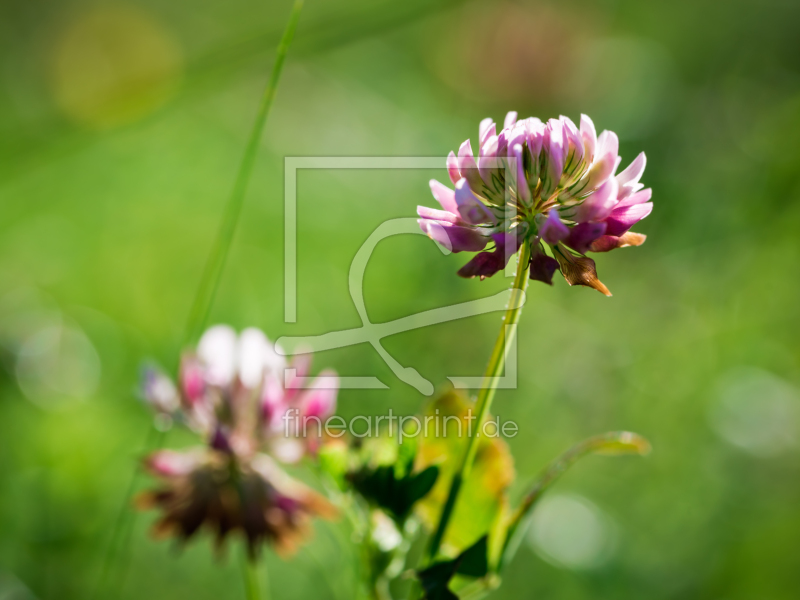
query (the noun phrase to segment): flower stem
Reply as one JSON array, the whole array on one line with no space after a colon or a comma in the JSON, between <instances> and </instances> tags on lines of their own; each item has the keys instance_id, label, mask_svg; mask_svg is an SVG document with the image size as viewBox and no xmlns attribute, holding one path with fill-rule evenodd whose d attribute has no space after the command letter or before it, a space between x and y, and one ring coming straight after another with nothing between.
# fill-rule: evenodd
<instances>
[{"instance_id":1,"label":"flower stem","mask_svg":"<svg viewBox=\"0 0 800 600\"><path fill-rule=\"evenodd\" d=\"M517 268L508 308L504 314L502 325L491 355L477 399L475 409L477 416L475 429L468 428L466 448L460 457L438 525L432 537L428 551L428 558L431 562L437 555L444 537L463 483L469 475L477 450L479 433L488 415L499 382L499 378L504 368L507 352L514 338L524 302L518 302L518 294L524 294L528 284L528 267L530 256L530 242L527 238L522 244L519 252Z\"/></svg>"},{"instance_id":2,"label":"flower stem","mask_svg":"<svg viewBox=\"0 0 800 600\"><path fill-rule=\"evenodd\" d=\"M304 0L296 0L282 38L277 48L274 66L265 90L232 191L225 209L215 241L203 272L189 316L182 345L187 345L196 340L206 321L217 290L235 232L263 130L273 102L287 53L295 32ZM128 487L120 513L112 530L110 551L106 553L100 576L97 595L104 594L107 582L112 573L113 564L119 555L126 552L129 545L134 518L129 507L136 485L139 470L135 470ZM147 452L161 447L162 437L160 433L151 443L152 425L148 425L148 435ZM117 589L115 596L121 595L121 590Z\"/></svg>"},{"instance_id":3,"label":"flower stem","mask_svg":"<svg viewBox=\"0 0 800 600\"><path fill-rule=\"evenodd\" d=\"M250 557L245 550L242 562L244 582L247 600L267 600L268 594L262 595L262 587L259 582L259 571L258 564L255 558Z\"/></svg>"},{"instance_id":4,"label":"flower stem","mask_svg":"<svg viewBox=\"0 0 800 600\"><path fill-rule=\"evenodd\" d=\"M231 244L234 236L265 124L273 102L287 53L296 29L304 0L295 0L288 23L277 49L274 66L268 83L264 91L259 109L237 175L232 191L225 209L215 241L208 259L189 315L183 344L190 344L197 339L205 323L218 288Z\"/></svg>"}]
</instances>

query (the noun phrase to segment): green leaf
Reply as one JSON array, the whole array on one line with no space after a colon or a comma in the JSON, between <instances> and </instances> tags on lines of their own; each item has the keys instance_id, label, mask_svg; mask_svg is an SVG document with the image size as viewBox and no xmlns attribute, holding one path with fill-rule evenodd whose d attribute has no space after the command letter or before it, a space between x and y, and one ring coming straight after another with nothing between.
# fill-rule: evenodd
<instances>
[{"instance_id":1,"label":"green leaf","mask_svg":"<svg viewBox=\"0 0 800 600\"><path fill-rule=\"evenodd\" d=\"M488 531L492 531L507 503L507 491L515 476L512 457L505 441L500 438L481 437L478 441L476 456L470 475L463 485L442 545L442 554L454 556ZM420 436L419 449L416 460L417 468L438 464L440 470L440 476L433 490L417 507L417 511L423 522L430 530L434 527L441 513L458 458L464 449L468 424L468 411L473 405L461 391L451 390L438 397L426 410L426 416L437 416L440 432L433 431L436 421L426 422L426 435ZM496 544L493 534L489 544L492 548ZM476 423L473 414L472 427Z\"/></svg>"},{"instance_id":2,"label":"green leaf","mask_svg":"<svg viewBox=\"0 0 800 600\"><path fill-rule=\"evenodd\" d=\"M455 574L455 569L452 563L454 561L449 561L445 563L437 563L418 573L424 592L424 598L427 600L458 600L458 596L448 588L448 584Z\"/></svg>"},{"instance_id":3,"label":"green leaf","mask_svg":"<svg viewBox=\"0 0 800 600\"><path fill-rule=\"evenodd\" d=\"M414 462L418 449L418 445L416 437L405 437L402 443L396 443L396 458L394 462L395 468L395 473L398 478L402 478L410 472L413 467Z\"/></svg>"},{"instance_id":4,"label":"green leaf","mask_svg":"<svg viewBox=\"0 0 800 600\"><path fill-rule=\"evenodd\" d=\"M475 543L453 559L436 563L417 573L421 583L427 600L458 600L459 596L450 589L449 585L452 579L457 575L475 579L483 578L489 574L488 554L488 535L484 535Z\"/></svg>"},{"instance_id":5,"label":"green leaf","mask_svg":"<svg viewBox=\"0 0 800 600\"><path fill-rule=\"evenodd\" d=\"M345 486L345 479L348 467L349 457L349 449L345 443L336 440L336 441L323 444L319 450L318 455L318 462L320 469L330 477L340 490L343 490Z\"/></svg>"},{"instance_id":6,"label":"green leaf","mask_svg":"<svg viewBox=\"0 0 800 600\"><path fill-rule=\"evenodd\" d=\"M416 473L412 472L415 455L404 452L401 444L398 453L398 460L393 464L383 464L376 467L366 465L350 476L353 486L365 499L386 511L395 521L401 527L411 512L415 504L432 490L438 478L439 470L436 466L427 467Z\"/></svg>"},{"instance_id":7,"label":"green leaf","mask_svg":"<svg viewBox=\"0 0 800 600\"><path fill-rule=\"evenodd\" d=\"M460 556L460 563L457 568L456 573L470 577L480 578L488 574L489 569L487 556L488 546L488 534L481 538L472 546L463 552Z\"/></svg>"},{"instance_id":8,"label":"green leaf","mask_svg":"<svg viewBox=\"0 0 800 600\"><path fill-rule=\"evenodd\" d=\"M439 468L435 466L431 466L411 478L408 484L408 494L409 498L413 504L420 500L432 490L438 478Z\"/></svg>"},{"instance_id":9,"label":"green leaf","mask_svg":"<svg viewBox=\"0 0 800 600\"><path fill-rule=\"evenodd\" d=\"M651 444L642 436L628 431L617 431L594 436L575 445L552 462L540 475L509 522L504 544L498 562L501 566L507 564L515 554L528 524L533 507L549 487L568 469L581 458L590 454L617 456L629 454L646 455L651 451Z\"/></svg>"}]
</instances>

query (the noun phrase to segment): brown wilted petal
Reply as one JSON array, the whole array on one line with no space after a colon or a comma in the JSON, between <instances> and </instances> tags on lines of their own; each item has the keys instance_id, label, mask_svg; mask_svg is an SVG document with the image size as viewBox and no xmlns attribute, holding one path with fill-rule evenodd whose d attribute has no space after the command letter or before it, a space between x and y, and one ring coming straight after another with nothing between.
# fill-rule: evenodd
<instances>
[{"instance_id":1,"label":"brown wilted petal","mask_svg":"<svg viewBox=\"0 0 800 600\"><path fill-rule=\"evenodd\" d=\"M335 516L335 509L324 497L287 475L266 455L258 454L246 459L238 459L229 454L207 450L198 461L200 450L186 452L196 461L190 470L153 469L153 459L147 460L146 465L162 482L158 489L146 492L137 499L137 506L142 509L155 508L162 510L161 517L154 527L154 534L158 537L174 536L186 542L203 527L215 534L218 548L229 534L238 531L244 535L251 555L256 555L264 543L270 543L279 553L290 554L307 535L311 518L317 516L330 518Z\"/></svg>"},{"instance_id":2,"label":"brown wilted petal","mask_svg":"<svg viewBox=\"0 0 800 600\"><path fill-rule=\"evenodd\" d=\"M628 231L620 236L615 236L605 235L593 241L589 246L589 250L593 252L606 252L618 248L633 246L639 246L643 244L646 239L646 235Z\"/></svg>"},{"instance_id":3,"label":"brown wilted petal","mask_svg":"<svg viewBox=\"0 0 800 600\"><path fill-rule=\"evenodd\" d=\"M607 296L612 295L606 286L598 279L596 271L595 262L590 258L583 256L575 256L560 243L554 250L554 254L561 268L561 272L569 285L581 285L593 288Z\"/></svg>"}]
</instances>

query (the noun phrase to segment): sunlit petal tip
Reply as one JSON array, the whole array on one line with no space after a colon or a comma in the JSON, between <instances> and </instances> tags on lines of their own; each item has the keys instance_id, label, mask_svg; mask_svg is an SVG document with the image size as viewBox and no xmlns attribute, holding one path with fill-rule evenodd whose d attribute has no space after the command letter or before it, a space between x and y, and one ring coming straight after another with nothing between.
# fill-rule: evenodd
<instances>
[{"instance_id":1,"label":"sunlit petal tip","mask_svg":"<svg viewBox=\"0 0 800 600\"><path fill-rule=\"evenodd\" d=\"M610 153L616 158L619 152L619 140L617 135L613 131L605 130L598 136L596 152L598 156Z\"/></svg>"},{"instance_id":2,"label":"sunlit petal tip","mask_svg":"<svg viewBox=\"0 0 800 600\"><path fill-rule=\"evenodd\" d=\"M458 154L459 158L474 157L473 151L471 147L471 143L469 139L468 139L463 142L459 148Z\"/></svg>"},{"instance_id":3,"label":"sunlit petal tip","mask_svg":"<svg viewBox=\"0 0 800 600\"><path fill-rule=\"evenodd\" d=\"M496 135L489 135L479 149L479 156L482 157L493 158L497 157L499 149L499 142L500 138Z\"/></svg>"},{"instance_id":4,"label":"sunlit petal tip","mask_svg":"<svg viewBox=\"0 0 800 600\"><path fill-rule=\"evenodd\" d=\"M520 121L515 124L508 132L506 136L507 142L508 152L515 153L515 149L518 145L521 149L523 144L527 141L528 134L527 129L524 125L524 123Z\"/></svg>"},{"instance_id":5,"label":"sunlit petal tip","mask_svg":"<svg viewBox=\"0 0 800 600\"><path fill-rule=\"evenodd\" d=\"M462 177L460 172L458 159L452 150L448 155L446 163L448 171L448 174L452 183L455 184Z\"/></svg>"},{"instance_id":6,"label":"sunlit petal tip","mask_svg":"<svg viewBox=\"0 0 800 600\"><path fill-rule=\"evenodd\" d=\"M614 249L633 246L641 246L645 241L647 236L643 234L628 231L620 236L603 235L591 243L589 247L590 251L599 253L602 252L607 252Z\"/></svg>"},{"instance_id":7,"label":"sunlit petal tip","mask_svg":"<svg viewBox=\"0 0 800 600\"><path fill-rule=\"evenodd\" d=\"M437 200L444 210L457 215L457 205L455 199L455 194L454 190L442 184L435 179L431 179L429 183L433 197Z\"/></svg>"},{"instance_id":8,"label":"sunlit petal tip","mask_svg":"<svg viewBox=\"0 0 800 600\"><path fill-rule=\"evenodd\" d=\"M237 333L232 327L225 325L215 325L206 330L199 341L197 349L197 355L207 368L206 380L212 385L225 386L231 383L236 373Z\"/></svg>"},{"instance_id":9,"label":"sunlit petal tip","mask_svg":"<svg viewBox=\"0 0 800 600\"><path fill-rule=\"evenodd\" d=\"M534 160L538 162L538 158L541 152L544 140L545 128L543 123L538 119L529 119L527 127L528 132L527 137L528 152L529 151Z\"/></svg>"},{"instance_id":10,"label":"sunlit petal tip","mask_svg":"<svg viewBox=\"0 0 800 600\"><path fill-rule=\"evenodd\" d=\"M652 201L614 209L605 221L608 226L606 232L609 235L620 236L626 232L634 225L649 215L654 207Z\"/></svg>"},{"instance_id":11,"label":"sunlit petal tip","mask_svg":"<svg viewBox=\"0 0 800 600\"><path fill-rule=\"evenodd\" d=\"M620 186L623 186L630 183L638 183L639 180L644 172L646 165L646 157L644 152L641 152L631 163L629 166L616 176L616 178Z\"/></svg>"},{"instance_id":12,"label":"sunlit petal tip","mask_svg":"<svg viewBox=\"0 0 800 600\"><path fill-rule=\"evenodd\" d=\"M518 114L517 111L509 111L506 115L504 121L504 128L508 128L512 126L516 123Z\"/></svg>"},{"instance_id":13,"label":"sunlit petal tip","mask_svg":"<svg viewBox=\"0 0 800 600\"><path fill-rule=\"evenodd\" d=\"M237 350L237 363L240 382L247 388L254 389L262 382L265 370L282 366L275 362L275 353L271 344L264 333L259 329L251 327L242 330L239 336ZM280 362L286 363L285 359Z\"/></svg>"},{"instance_id":14,"label":"sunlit petal tip","mask_svg":"<svg viewBox=\"0 0 800 600\"><path fill-rule=\"evenodd\" d=\"M566 129L564 123L559 119L550 119L547 126L549 133L548 139L551 158L555 157L559 159L562 164L566 159L568 151L568 141Z\"/></svg>"},{"instance_id":15,"label":"sunlit petal tip","mask_svg":"<svg viewBox=\"0 0 800 600\"><path fill-rule=\"evenodd\" d=\"M572 172L582 164L584 157L584 146L581 134L577 127L568 117L562 116L561 119L563 123L568 145L568 154L572 154L570 161L570 172Z\"/></svg>"},{"instance_id":16,"label":"sunlit petal tip","mask_svg":"<svg viewBox=\"0 0 800 600\"><path fill-rule=\"evenodd\" d=\"M499 145L500 137L492 135L485 141L480 150L477 164L480 176L487 185L491 183L492 179L492 174L498 171L500 167L499 160L502 156Z\"/></svg>"},{"instance_id":17,"label":"sunlit petal tip","mask_svg":"<svg viewBox=\"0 0 800 600\"><path fill-rule=\"evenodd\" d=\"M596 129L592 119L587 115L582 113L580 119L580 129L582 133L585 132L593 135L596 140Z\"/></svg>"},{"instance_id":18,"label":"sunlit petal tip","mask_svg":"<svg viewBox=\"0 0 800 600\"><path fill-rule=\"evenodd\" d=\"M456 224L462 223L462 221L458 215L447 211L421 206L417 206L417 214L423 219L450 222Z\"/></svg>"},{"instance_id":19,"label":"sunlit petal tip","mask_svg":"<svg viewBox=\"0 0 800 600\"><path fill-rule=\"evenodd\" d=\"M620 200L615 206L615 210L639 204L642 204L650 201L652 197L652 188L648 188L636 192Z\"/></svg>"},{"instance_id":20,"label":"sunlit petal tip","mask_svg":"<svg viewBox=\"0 0 800 600\"><path fill-rule=\"evenodd\" d=\"M479 146L482 146L487 138L491 136L496 135L496 125L492 118L488 117L488 118L482 120L479 126Z\"/></svg>"},{"instance_id":21,"label":"sunlit petal tip","mask_svg":"<svg viewBox=\"0 0 800 600\"><path fill-rule=\"evenodd\" d=\"M461 146L459 150L459 168L461 176L469 181L471 186L475 186L477 190L482 184L481 178L476 161L473 155L470 140L466 140Z\"/></svg>"}]
</instances>

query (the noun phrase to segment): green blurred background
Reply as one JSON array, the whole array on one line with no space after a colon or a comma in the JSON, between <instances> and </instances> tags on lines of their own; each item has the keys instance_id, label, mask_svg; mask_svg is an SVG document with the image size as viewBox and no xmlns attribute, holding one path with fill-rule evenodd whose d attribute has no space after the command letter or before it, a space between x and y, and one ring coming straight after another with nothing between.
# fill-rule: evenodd
<instances>
[{"instance_id":1,"label":"green blurred background","mask_svg":"<svg viewBox=\"0 0 800 600\"><path fill-rule=\"evenodd\" d=\"M476 133L479 119L517 109L521 116L591 115L598 128L617 131L625 164L643 149L649 158L644 182L654 189L655 212L636 229L650 236L645 246L598 257L598 274L615 294L610 300L586 288L533 285L519 332L519 389L499 391L494 412L519 423L520 435L511 440L521 489L547 461L584 436L610 429L634 430L650 438L655 449L647 459L589 457L555 487L495 598L790 599L800 591L800 436L800 319L798 312L800 232L800 3L774 0L487 2L308 1L258 156L256 169L211 321L260 326L271 336L316 334L361 325L347 291L347 269L358 247L384 219L413 215L417 204L432 205L427 179L448 180L444 171L302 171L298 183L298 323L283 323L283 160L285 156L442 156ZM127 2L1 0L0 5L0 540L0 599L90 598L126 488L151 417L135 396L138 366L144 357L174 366L187 315L291 4L286 2L184 0ZM465 281L454 276L465 256L444 256L423 236L404 236L381 242L366 272L365 299L373 322L497 293L509 280ZM243 598L236 553L217 559L204 539L181 551L147 536L152 513L136 520L121 598ZM497 313L397 335L384 343L395 357L440 386L447 376L481 374L500 321ZM274 598L352 598L352 549L345 524L319 526L314 541L289 560L266 556ZM396 379L369 345L322 353L315 361L347 375L376 375L390 389L341 391L339 413L414 413L426 398ZM167 444L185 446L191 438L173 431Z\"/></svg>"}]
</instances>

